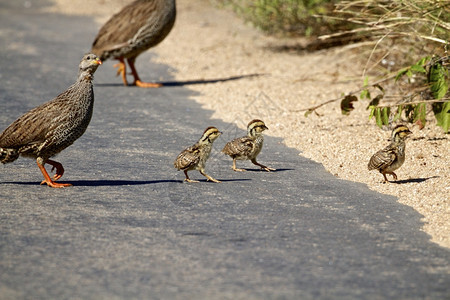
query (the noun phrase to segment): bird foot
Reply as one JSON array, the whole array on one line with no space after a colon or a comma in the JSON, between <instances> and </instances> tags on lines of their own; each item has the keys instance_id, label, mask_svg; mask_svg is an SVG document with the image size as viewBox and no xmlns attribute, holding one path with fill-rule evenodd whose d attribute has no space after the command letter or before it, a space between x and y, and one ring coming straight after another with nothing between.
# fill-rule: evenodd
<instances>
[{"instance_id":1,"label":"bird foot","mask_svg":"<svg viewBox=\"0 0 450 300\"><path fill-rule=\"evenodd\" d=\"M206 181L211 181L216 183L220 183L222 182L211 177L210 177L206 179L208 180Z\"/></svg>"},{"instance_id":2,"label":"bird foot","mask_svg":"<svg viewBox=\"0 0 450 300\"><path fill-rule=\"evenodd\" d=\"M197 183L200 181L189 179L190 178L187 178L183 180L190 183Z\"/></svg>"},{"instance_id":3,"label":"bird foot","mask_svg":"<svg viewBox=\"0 0 450 300\"><path fill-rule=\"evenodd\" d=\"M53 181L47 182L44 181L44 183L46 183L49 187L56 188L62 188L72 186L72 184L68 183L58 183Z\"/></svg>"},{"instance_id":4,"label":"bird foot","mask_svg":"<svg viewBox=\"0 0 450 300\"><path fill-rule=\"evenodd\" d=\"M274 168L272 168L264 166L265 167L261 167L262 170L264 170L268 172L272 171L276 171L276 169Z\"/></svg>"},{"instance_id":5,"label":"bird foot","mask_svg":"<svg viewBox=\"0 0 450 300\"><path fill-rule=\"evenodd\" d=\"M139 80L136 80L134 83L135 86L143 88L158 88L164 85L160 83L143 82Z\"/></svg>"},{"instance_id":6,"label":"bird foot","mask_svg":"<svg viewBox=\"0 0 450 300\"><path fill-rule=\"evenodd\" d=\"M385 172L387 173L383 173L384 179L385 179L383 183L390 182L387 178L386 174L389 174L393 176L394 181L397 181L397 175L393 172Z\"/></svg>"},{"instance_id":7,"label":"bird foot","mask_svg":"<svg viewBox=\"0 0 450 300\"><path fill-rule=\"evenodd\" d=\"M245 172L248 170L237 168L233 168L233 171L240 172Z\"/></svg>"},{"instance_id":8,"label":"bird foot","mask_svg":"<svg viewBox=\"0 0 450 300\"><path fill-rule=\"evenodd\" d=\"M51 172L53 172L56 168L56 172L52 179L55 181L59 179L63 176L64 172L64 169L61 163L51 160L47 160L47 162L46 163L51 165L52 167ZM46 183L46 179L41 182L41 185Z\"/></svg>"},{"instance_id":9,"label":"bird foot","mask_svg":"<svg viewBox=\"0 0 450 300\"><path fill-rule=\"evenodd\" d=\"M114 68L117 68L116 76L118 76L124 73L125 73L125 66L124 64L119 62L119 63L113 65Z\"/></svg>"},{"instance_id":10,"label":"bird foot","mask_svg":"<svg viewBox=\"0 0 450 300\"><path fill-rule=\"evenodd\" d=\"M122 75L121 76L125 86L128 86L128 83L126 77L126 66L124 62L123 61L119 61L119 63L113 65L113 67L117 68L116 76Z\"/></svg>"}]
</instances>

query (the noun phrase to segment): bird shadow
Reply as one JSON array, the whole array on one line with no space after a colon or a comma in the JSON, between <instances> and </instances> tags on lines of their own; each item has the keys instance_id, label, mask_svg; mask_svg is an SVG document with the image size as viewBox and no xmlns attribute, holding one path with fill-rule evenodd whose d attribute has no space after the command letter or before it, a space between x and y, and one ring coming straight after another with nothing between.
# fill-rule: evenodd
<instances>
[{"instance_id":1,"label":"bird shadow","mask_svg":"<svg viewBox=\"0 0 450 300\"><path fill-rule=\"evenodd\" d=\"M123 180L76 180L67 182L57 181L60 183L69 183L75 186L122 186L141 185L156 184L160 183L179 182L176 180L151 180L147 181ZM0 184L6 184L27 185L40 185L40 182L0 182Z\"/></svg>"},{"instance_id":2,"label":"bird shadow","mask_svg":"<svg viewBox=\"0 0 450 300\"><path fill-rule=\"evenodd\" d=\"M391 183L399 184L414 183L420 183L426 181L430 179L438 178L441 176L431 176L433 177L421 178L415 178L407 179L403 180L391 181Z\"/></svg>"},{"instance_id":3,"label":"bird shadow","mask_svg":"<svg viewBox=\"0 0 450 300\"><path fill-rule=\"evenodd\" d=\"M164 183L183 183L183 180L150 180L146 181L144 180L140 181L132 180L75 180L73 181L58 181L58 183L69 183L75 186L89 186L93 187L98 186L123 186L144 185ZM32 181L34 182L26 181L19 182L17 181L9 181L7 182L0 182L0 184L30 185L40 185L40 182ZM252 179L225 179L221 182L247 181ZM200 182L210 182L205 179L201 179Z\"/></svg>"},{"instance_id":4,"label":"bird shadow","mask_svg":"<svg viewBox=\"0 0 450 300\"><path fill-rule=\"evenodd\" d=\"M236 182L247 181L251 181L251 179L217 179L219 180L223 183L224 182ZM200 182L196 182L198 183L215 183L206 179L194 179ZM195 184L195 182L193 183L189 183L183 180L173 180L172 182L182 183L189 184Z\"/></svg>"},{"instance_id":5,"label":"bird shadow","mask_svg":"<svg viewBox=\"0 0 450 300\"><path fill-rule=\"evenodd\" d=\"M287 171L291 171L295 169L286 168L281 169L278 169L274 170L269 172L263 169L259 168L242 168L245 170L249 172L259 172L274 173Z\"/></svg>"},{"instance_id":6,"label":"bird shadow","mask_svg":"<svg viewBox=\"0 0 450 300\"><path fill-rule=\"evenodd\" d=\"M198 79L182 81L167 81L155 82L160 83L165 87L172 87L192 85L201 84L209 84L214 83L231 81L254 77L263 76L268 75L263 73L255 73L251 74L236 76L226 77L222 78L204 79ZM96 86L109 87L114 87L125 86L121 83L97 83ZM131 85L128 87L137 87Z\"/></svg>"}]
</instances>

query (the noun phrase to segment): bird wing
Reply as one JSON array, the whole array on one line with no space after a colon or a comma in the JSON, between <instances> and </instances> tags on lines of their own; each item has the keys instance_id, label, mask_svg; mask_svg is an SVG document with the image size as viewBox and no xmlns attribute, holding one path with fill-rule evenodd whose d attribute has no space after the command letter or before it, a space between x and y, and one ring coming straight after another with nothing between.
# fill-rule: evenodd
<instances>
[{"instance_id":1,"label":"bird wing","mask_svg":"<svg viewBox=\"0 0 450 300\"><path fill-rule=\"evenodd\" d=\"M49 131L55 126L52 121L56 115L57 110L51 109L54 107L48 103L44 103L44 104L33 109L26 113L14 122L7 128L4 131L0 136L0 147L7 148L16 148L37 143L41 143L44 142Z\"/></svg>"},{"instance_id":2,"label":"bird wing","mask_svg":"<svg viewBox=\"0 0 450 300\"><path fill-rule=\"evenodd\" d=\"M387 167L393 163L397 156L397 150L394 146L390 145L385 148L375 153L371 158L368 165L368 169L371 170L376 169L381 170Z\"/></svg>"},{"instance_id":3,"label":"bird wing","mask_svg":"<svg viewBox=\"0 0 450 300\"><path fill-rule=\"evenodd\" d=\"M101 28L93 43L92 51L99 56L105 51L110 51L122 48L123 47L129 45L130 41L137 39L136 33L138 34L153 20L158 20L154 15L156 12L156 1L136 1L131 3L110 18Z\"/></svg>"},{"instance_id":4,"label":"bird wing","mask_svg":"<svg viewBox=\"0 0 450 300\"><path fill-rule=\"evenodd\" d=\"M189 147L184 150L179 154L174 163L175 168L180 169L188 169L195 166L199 163L200 157L200 151L199 146L195 145L190 147Z\"/></svg>"},{"instance_id":5,"label":"bird wing","mask_svg":"<svg viewBox=\"0 0 450 300\"><path fill-rule=\"evenodd\" d=\"M223 149L222 152L226 154L231 156L238 155L246 155L250 154L253 149L254 145L254 140L247 136L245 137L237 138L227 143Z\"/></svg>"},{"instance_id":6,"label":"bird wing","mask_svg":"<svg viewBox=\"0 0 450 300\"><path fill-rule=\"evenodd\" d=\"M6 128L0 136L0 147L7 148L19 148L25 146L29 146L42 143L48 139L49 133L53 132L61 122L63 117L66 115L63 111L71 105L66 105L71 94L71 88L70 88L53 99L29 111L23 115Z\"/></svg>"}]
</instances>

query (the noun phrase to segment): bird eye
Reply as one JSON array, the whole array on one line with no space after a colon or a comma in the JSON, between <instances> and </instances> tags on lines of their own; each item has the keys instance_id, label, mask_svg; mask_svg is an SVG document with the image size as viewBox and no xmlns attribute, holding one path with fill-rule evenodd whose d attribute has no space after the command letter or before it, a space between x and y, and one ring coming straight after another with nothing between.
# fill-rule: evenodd
<instances>
[{"instance_id":1,"label":"bird eye","mask_svg":"<svg viewBox=\"0 0 450 300\"><path fill-rule=\"evenodd\" d=\"M87 56L86 60L87 58L87 60L91 60L91 56Z\"/></svg>"}]
</instances>

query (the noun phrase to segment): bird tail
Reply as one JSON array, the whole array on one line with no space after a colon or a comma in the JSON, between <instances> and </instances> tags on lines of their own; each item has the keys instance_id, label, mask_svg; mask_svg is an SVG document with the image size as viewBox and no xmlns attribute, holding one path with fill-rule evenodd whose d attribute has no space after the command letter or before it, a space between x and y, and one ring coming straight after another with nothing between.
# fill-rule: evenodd
<instances>
[{"instance_id":1,"label":"bird tail","mask_svg":"<svg viewBox=\"0 0 450 300\"><path fill-rule=\"evenodd\" d=\"M0 162L4 164L9 163L14 161L19 157L19 153L16 149L0 148Z\"/></svg>"}]
</instances>

